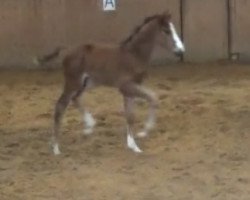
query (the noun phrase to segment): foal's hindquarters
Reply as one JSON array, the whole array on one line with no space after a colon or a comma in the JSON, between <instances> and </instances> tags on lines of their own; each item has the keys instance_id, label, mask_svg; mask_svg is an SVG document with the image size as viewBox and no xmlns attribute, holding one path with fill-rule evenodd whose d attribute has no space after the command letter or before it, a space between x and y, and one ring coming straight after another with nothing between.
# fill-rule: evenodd
<instances>
[{"instance_id":1,"label":"foal's hindquarters","mask_svg":"<svg viewBox=\"0 0 250 200\"><path fill-rule=\"evenodd\" d=\"M144 130L137 135L144 138L153 127L155 123L155 112L157 105L157 100L156 96L152 91L141 86L143 80L145 75L145 66L130 53L118 48L103 48L89 45L85 45L78 48L65 57L63 62L64 70L65 83L63 92L56 104L54 119L54 129L52 137L52 146L54 154L56 155L60 154L59 144L58 140L63 116L65 110L71 101L79 110L83 116L83 119L85 127L85 134L90 134L93 130L95 124L95 120L82 104L80 98L83 93L92 81L98 84L114 87L118 89L123 94L127 133L127 146L135 152L143 152L136 143L134 137L134 113L133 106L135 98L141 98L146 100L149 104L149 109L148 118L145 123Z\"/></svg>"}]
</instances>

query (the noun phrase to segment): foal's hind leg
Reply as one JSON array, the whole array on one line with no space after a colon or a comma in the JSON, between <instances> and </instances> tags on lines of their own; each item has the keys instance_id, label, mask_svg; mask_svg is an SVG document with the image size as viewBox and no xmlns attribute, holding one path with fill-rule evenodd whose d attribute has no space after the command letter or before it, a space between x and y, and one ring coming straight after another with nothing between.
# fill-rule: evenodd
<instances>
[{"instance_id":1,"label":"foal's hind leg","mask_svg":"<svg viewBox=\"0 0 250 200\"><path fill-rule=\"evenodd\" d=\"M95 119L93 117L90 112L89 113L83 105L82 105L81 101L81 97L83 93L87 88L88 86L89 78L86 76L85 75L82 87L77 91L76 95L72 98L74 104L79 111L82 115L83 116L84 128L84 134L89 135L87 134L91 134L96 123Z\"/></svg>"},{"instance_id":2,"label":"foal's hind leg","mask_svg":"<svg viewBox=\"0 0 250 200\"><path fill-rule=\"evenodd\" d=\"M54 118L54 129L52 137L52 145L53 151L55 155L59 155L61 153L59 147L59 143L58 141L60 132L61 124L64 112L73 96L73 91L64 91L63 93L58 100L56 104Z\"/></svg>"},{"instance_id":3,"label":"foal's hind leg","mask_svg":"<svg viewBox=\"0 0 250 200\"><path fill-rule=\"evenodd\" d=\"M74 97L73 101L75 106L76 106L82 115L83 116L84 128L84 134L87 135L91 134L93 131L94 125L95 127L96 122L91 113L86 110L83 106L80 101L80 96L76 97Z\"/></svg>"}]
</instances>

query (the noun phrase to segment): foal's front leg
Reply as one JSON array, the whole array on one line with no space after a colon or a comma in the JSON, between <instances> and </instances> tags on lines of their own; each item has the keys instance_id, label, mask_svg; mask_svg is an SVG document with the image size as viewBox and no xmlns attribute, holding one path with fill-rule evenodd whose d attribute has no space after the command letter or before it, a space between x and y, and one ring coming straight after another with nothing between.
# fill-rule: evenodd
<instances>
[{"instance_id":1,"label":"foal's front leg","mask_svg":"<svg viewBox=\"0 0 250 200\"><path fill-rule=\"evenodd\" d=\"M123 93L130 97L139 98L145 99L149 104L149 110L148 117L145 123L143 131L138 133L137 135L140 137L145 137L153 128L155 124L156 118L156 109L158 105L158 101L156 96L154 92L141 86L134 83L125 83L121 88L122 93Z\"/></svg>"},{"instance_id":2,"label":"foal's front leg","mask_svg":"<svg viewBox=\"0 0 250 200\"><path fill-rule=\"evenodd\" d=\"M137 134L138 137L143 137L147 136L150 131L154 128L156 120L156 109L158 106L158 100L156 94L152 91L148 89L141 86L136 86L136 88L138 96L146 100L149 104L149 108L147 120L145 122L144 126L144 130L138 133Z\"/></svg>"},{"instance_id":3,"label":"foal's front leg","mask_svg":"<svg viewBox=\"0 0 250 200\"><path fill-rule=\"evenodd\" d=\"M71 100L73 95L73 91L67 91L65 90L58 100L56 104L54 118L54 129L52 135L51 144L53 149L53 153L56 155L58 155L62 152L60 152L59 143L59 138L61 126L62 121L64 113L66 109L69 104L70 100Z\"/></svg>"},{"instance_id":4,"label":"foal's front leg","mask_svg":"<svg viewBox=\"0 0 250 200\"><path fill-rule=\"evenodd\" d=\"M128 148L132 149L133 151L137 153L141 153L142 151L138 146L135 141L134 136L133 129L132 131L134 124L134 116L133 112L134 100L135 99L124 96L124 103L125 115L127 123L127 144Z\"/></svg>"}]
</instances>

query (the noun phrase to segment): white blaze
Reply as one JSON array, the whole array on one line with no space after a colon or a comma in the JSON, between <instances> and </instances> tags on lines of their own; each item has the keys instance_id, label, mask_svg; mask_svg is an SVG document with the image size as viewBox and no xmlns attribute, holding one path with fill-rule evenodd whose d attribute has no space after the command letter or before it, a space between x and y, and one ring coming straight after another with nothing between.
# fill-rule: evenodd
<instances>
[{"instance_id":1,"label":"white blaze","mask_svg":"<svg viewBox=\"0 0 250 200\"><path fill-rule=\"evenodd\" d=\"M171 34L175 43L175 51L178 51L185 52L185 48L184 45L178 35L174 25L172 22L169 23Z\"/></svg>"}]
</instances>

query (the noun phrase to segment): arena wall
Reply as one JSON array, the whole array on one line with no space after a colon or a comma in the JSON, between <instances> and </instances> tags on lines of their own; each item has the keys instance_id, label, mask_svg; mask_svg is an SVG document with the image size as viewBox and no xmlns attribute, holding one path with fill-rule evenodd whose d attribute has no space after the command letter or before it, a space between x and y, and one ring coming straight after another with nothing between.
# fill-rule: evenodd
<instances>
[{"instance_id":1,"label":"arena wall","mask_svg":"<svg viewBox=\"0 0 250 200\"><path fill-rule=\"evenodd\" d=\"M169 9L173 13L173 19L179 29L180 14L179 9L179 1L173 0L128 0L118 1L116 12L103 12L100 5L97 0L76 0L72 1L66 0L24 0L20 1L16 0L0 0L0 25L1 23L0 39L1 43L0 48L0 66L12 67L17 66L32 67L32 59L35 55L39 55L50 51L55 47L62 44L68 46L73 46L82 43L92 41L98 43L112 43L116 44L128 36L135 26L141 23L144 17L157 13L162 13L165 9ZM154 53L155 60L174 59L167 50L157 47Z\"/></svg>"},{"instance_id":2,"label":"arena wall","mask_svg":"<svg viewBox=\"0 0 250 200\"><path fill-rule=\"evenodd\" d=\"M117 10L113 12L102 12L101 0L76 0L72 1L66 0L0 0L0 22L1 26L0 37L0 66L11 67L17 66L26 67L33 67L32 59L34 56L44 54L59 45L74 46L78 44L87 42L106 43L118 43L129 35L136 25L140 24L144 17L167 10L171 12L178 31L183 36L187 51L184 57L184 61L196 62L197 61L214 61L229 58L231 53L237 53L241 59L247 60L250 56L250 45L248 44L250 32L250 14L249 16L250 2L247 0L212 0L207 1L195 0L117 0ZM179 60L172 55L170 51L161 47L157 46L152 57L152 62L160 63L170 61L175 62Z\"/></svg>"}]
</instances>

